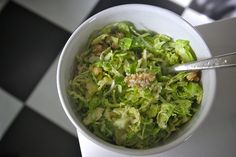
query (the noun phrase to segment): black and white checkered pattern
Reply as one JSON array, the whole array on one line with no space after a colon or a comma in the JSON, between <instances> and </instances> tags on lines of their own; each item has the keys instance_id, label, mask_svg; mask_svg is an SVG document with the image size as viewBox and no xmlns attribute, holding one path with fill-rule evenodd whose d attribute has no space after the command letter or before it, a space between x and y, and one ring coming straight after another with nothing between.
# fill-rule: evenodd
<instances>
[{"instance_id":1,"label":"black and white checkered pattern","mask_svg":"<svg viewBox=\"0 0 236 157\"><path fill-rule=\"evenodd\" d=\"M24 0L0 0L0 67L1 71L0 76L0 157L10 156L23 157L32 156L37 157L58 156L81 156L81 150L84 157L101 156L105 157L124 156L111 152L107 151L97 146L81 135L80 136L80 147L77 137L76 131L66 116L60 104L56 89L56 68L59 54L65 43L75 28L83 21L90 16L104 9L121 4L136 3L143 3L162 7L170 10L180 15L194 25L198 25L207 23L227 17L234 16L236 2L231 0L225 4L220 0L216 0L218 4L214 6L213 0L162 0L81 0L42 0L38 1ZM192 143L190 143L161 156L218 156L225 153L218 150L209 150L206 148L207 144L212 144L218 149L223 147L222 141L225 145L228 140L236 140L235 136L231 139L229 135L236 131L236 125L226 126L232 124L226 120L232 120L236 118L235 108L229 105L232 110L232 117L228 117L226 113L221 113L222 106L217 106L213 111L213 115L222 114L223 117L210 117L207 124L211 127L204 126L198 133ZM213 35L205 37L212 49L217 51L224 50L222 44L219 39L219 47L211 43L210 40L218 37ZM235 156L236 151L233 146L228 146L222 150L228 151L228 156ZM229 93L224 100L220 99L216 101L232 103L229 99L236 95ZM232 89L236 87L223 79L221 80L228 89ZM235 51L234 44L227 43L228 50ZM207 29L203 26L198 28L203 33ZM236 38L236 34L229 33L227 36L232 36ZM207 139L212 141L206 141L202 140L207 136L211 136ZM227 71L224 75L228 75L233 71ZM224 4L225 8L219 8L218 6ZM226 132L218 132L226 128ZM218 136L228 134L221 138ZM214 31L220 31L216 27ZM211 135L211 131L217 132Z\"/></svg>"}]
</instances>

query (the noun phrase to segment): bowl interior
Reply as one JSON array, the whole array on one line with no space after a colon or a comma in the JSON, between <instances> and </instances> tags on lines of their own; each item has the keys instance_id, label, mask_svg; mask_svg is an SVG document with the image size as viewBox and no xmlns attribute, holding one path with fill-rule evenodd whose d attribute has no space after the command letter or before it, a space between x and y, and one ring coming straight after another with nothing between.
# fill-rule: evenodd
<instances>
[{"instance_id":1,"label":"bowl interior","mask_svg":"<svg viewBox=\"0 0 236 157\"><path fill-rule=\"evenodd\" d=\"M68 80L71 79L71 75L73 71L74 59L76 54L82 50L87 42L87 40L92 32L101 28L104 26L113 22L124 21L129 21L135 24L138 29L147 29L164 34L166 34L176 39L184 39L189 40L194 51L198 59L211 57L210 51L204 41L196 30L189 24L174 13L164 9L152 6L134 4L132 5L124 5L111 8L101 12L90 18L77 28L68 41L64 48L59 61L57 81L59 96L63 107L67 115L74 125L81 133L94 142L113 151L134 155L145 155L163 152L185 141L205 118L210 108L214 98L216 78L215 77L215 70L202 71L202 82L204 93L200 110L186 126L174 136L172 137L163 145L149 149L143 150L138 150L130 149L113 145L106 142L97 137L87 130L77 117L72 108L71 102L66 93L68 86Z\"/></svg>"}]
</instances>

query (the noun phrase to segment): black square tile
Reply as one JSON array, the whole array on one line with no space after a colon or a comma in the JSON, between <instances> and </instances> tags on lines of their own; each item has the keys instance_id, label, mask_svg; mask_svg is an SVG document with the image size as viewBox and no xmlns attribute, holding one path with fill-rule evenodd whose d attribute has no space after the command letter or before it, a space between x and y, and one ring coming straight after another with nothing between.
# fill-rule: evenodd
<instances>
[{"instance_id":1,"label":"black square tile","mask_svg":"<svg viewBox=\"0 0 236 157\"><path fill-rule=\"evenodd\" d=\"M193 0L190 5L189 7L201 13L202 14L204 14L209 17L215 20L219 20L228 17L232 17L234 13L235 16L236 10L236 0Z\"/></svg>"},{"instance_id":2,"label":"black square tile","mask_svg":"<svg viewBox=\"0 0 236 157\"><path fill-rule=\"evenodd\" d=\"M93 10L90 14L89 16L91 16L101 11L110 7L111 7L124 4L135 4L133 3L140 4L147 4L157 6L164 8L165 8L174 12L180 15L181 15L184 10L185 9L181 6L177 5L177 4L167 0L100 0L97 4Z\"/></svg>"},{"instance_id":3,"label":"black square tile","mask_svg":"<svg viewBox=\"0 0 236 157\"><path fill-rule=\"evenodd\" d=\"M7 156L18 157L81 157L80 147L79 146L79 142L77 138L69 134L46 119L38 114L25 106L16 119L5 134L0 142L0 156L3 157Z\"/></svg>"},{"instance_id":4,"label":"black square tile","mask_svg":"<svg viewBox=\"0 0 236 157\"><path fill-rule=\"evenodd\" d=\"M0 64L1 72L0 85L6 90L12 94L16 96L22 100L26 100L32 90L56 57L60 52L70 35L70 33L62 29L42 18L29 11L18 5L12 2L9 2L0 14L0 55Z\"/></svg>"}]
</instances>

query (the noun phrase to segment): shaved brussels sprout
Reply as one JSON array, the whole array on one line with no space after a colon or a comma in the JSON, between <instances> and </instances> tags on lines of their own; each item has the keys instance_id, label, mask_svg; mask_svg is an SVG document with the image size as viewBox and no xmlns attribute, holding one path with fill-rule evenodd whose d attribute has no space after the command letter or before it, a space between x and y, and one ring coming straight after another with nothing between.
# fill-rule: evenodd
<instances>
[{"instance_id":1,"label":"shaved brussels sprout","mask_svg":"<svg viewBox=\"0 0 236 157\"><path fill-rule=\"evenodd\" d=\"M89 38L87 47L83 52L79 52L76 58L76 69L68 87L68 93L75 105L75 111L81 119L86 127L97 136L108 142L118 145L130 148L143 149L150 148L163 141L182 128L193 116L197 111L202 100L203 90L201 85L199 72L183 72L176 74L166 74L162 72L162 66L170 66L197 60L188 40L181 39L175 40L167 35L157 33L147 30L137 30L133 24L129 22L118 22L110 24L99 30Z\"/></svg>"}]
</instances>

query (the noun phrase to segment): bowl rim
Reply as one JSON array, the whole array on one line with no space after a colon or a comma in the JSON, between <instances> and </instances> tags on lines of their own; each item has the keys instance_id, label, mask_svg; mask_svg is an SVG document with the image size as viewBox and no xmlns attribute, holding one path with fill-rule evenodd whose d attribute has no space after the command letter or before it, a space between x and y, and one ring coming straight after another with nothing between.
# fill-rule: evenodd
<instances>
[{"instance_id":1,"label":"bowl rim","mask_svg":"<svg viewBox=\"0 0 236 157\"><path fill-rule=\"evenodd\" d=\"M205 41L202 37L200 32L188 22L181 17L177 14L169 10L159 7L151 5L143 4L123 4L125 5L120 5L109 8L97 13L86 20L75 29L70 37L66 43L60 55L57 68L57 89L60 101L63 108L67 116L76 128L78 136L79 136L78 132L94 143L108 150L124 154L141 156L146 155L159 154L166 151L171 149L179 145L189 139L199 126L203 123L211 108L213 104L216 91L216 75L215 70L209 70L211 71L213 87L212 92L212 98L207 105L204 110L205 110L201 116L196 122L193 126L182 135L175 140L165 145L159 147L155 147L146 149L133 149L115 145L105 141L96 136L90 132L88 132L79 126L83 123L79 124L77 122L79 121L68 108L72 105L66 104L64 100L64 97L61 91L62 90L61 85L61 70L63 65L63 59L67 52L67 48L76 35L80 30L83 27L92 21L98 16L101 16L113 10L128 9L139 7L147 9L158 9L173 16L174 16L190 27L195 31L198 36L200 40L202 40L211 56L211 52L208 47Z\"/></svg>"}]
</instances>

